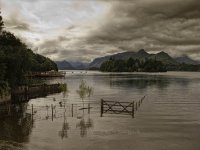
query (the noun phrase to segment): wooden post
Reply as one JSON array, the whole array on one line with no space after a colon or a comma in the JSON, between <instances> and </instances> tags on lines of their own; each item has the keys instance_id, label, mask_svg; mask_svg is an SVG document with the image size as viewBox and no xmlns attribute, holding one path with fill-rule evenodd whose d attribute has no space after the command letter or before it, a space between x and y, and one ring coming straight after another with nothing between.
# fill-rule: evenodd
<instances>
[{"instance_id":1,"label":"wooden post","mask_svg":"<svg viewBox=\"0 0 200 150\"><path fill-rule=\"evenodd\" d=\"M10 109L11 105L9 104L8 116L9 114L10 116Z\"/></svg>"},{"instance_id":2,"label":"wooden post","mask_svg":"<svg viewBox=\"0 0 200 150\"><path fill-rule=\"evenodd\" d=\"M56 119L56 106L54 106L54 116Z\"/></svg>"},{"instance_id":3,"label":"wooden post","mask_svg":"<svg viewBox=\"0 0 200 150\"><path fill-rule=\"evenodd\" d=\"M53 120L53 104L51 104L52 114L52 122Z\"/></svg>"},{"instance_id":4,"label":"wooden post","mask_svg":"<svg viewBox=\"0 0 200 150\"><path fill-rule=\"evenodd\" d=\"M72 118L73 116L73 103L71 108Z\"/></svg>"},{"instance_id":5,"label":"wooden post","mask_svg":"<svg viewBox=\"0 0 200 150\"><path fill-rule=\"evenodd\" d=\"M48 105L46 106L47 112L47 119L49 116L48 112L49 106Z\"/></svg>"},{"instance_id":6,"label":"wooden post","mask_svg":"<svg viewBox=\"0 0 200 150\"><path fill-rule=\"evenodd\" d=\"M138 109L138 102L136 102L136 112Z\"/></svg>"},{"instance_id":7,"label":"wooden post","mask_svg":"<svg viewBox=\"0 0 200 150\"><path fill-rule=\"evenodd\" d=\"M10 115L10 108L11 104L8 103L7 107L8 105L8 115Z\"/></svg>"},{"instance_id":8,"label":"wooden post","mask_svg":"<svg viewBox=\"0 0 200 150\"><path fill-rule=\"evenodd\" d=\"M88 103L88 114L90 114L90 103Z\"/></svg>"},{"instance_id":9,"label":"wooden post","mask_svg":"<svg viewBox=\"0 0 200 150\"><path fill-rule=\"evenodd\" d=\"M142 100L143 101L144 100L146 96L144 96Z\"/></svg>"},{"instance_id":10,"label":"wooden post","mask_svg":"<svg viewBox=\"0 0 200 150\"><path fill-rule=\"evenodd\" d=\"M134 109L134 102L133 100L132 107L132 118L134 118L134 112L135 114Z\"/></svg>"},{"instance_id":11,"label":"wooden post","mask_svg":"<svg viewBox=\"0 0 200 150\"><path fill-rule=\"evenodd\" d=\"M33 103L32 105L32 113L31 111L32 122L33 124Z\"/></svg>"},{"instance_id":12,"label":"wooden post","mask_svg":"<svg viewBox=\"0 0 200 150\"><path fill-rule=\"evenodd\" d=\"M103 117L103 99L101 99L101 115L99 116Z\"/></svg>"}]
</instances>

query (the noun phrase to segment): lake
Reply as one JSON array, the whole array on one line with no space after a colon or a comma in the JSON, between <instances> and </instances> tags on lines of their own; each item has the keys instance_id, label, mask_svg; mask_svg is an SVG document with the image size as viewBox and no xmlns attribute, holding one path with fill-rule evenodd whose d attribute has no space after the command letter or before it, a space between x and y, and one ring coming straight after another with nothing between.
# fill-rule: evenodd
<instances>
[{"instance_id":1,"label":"lake","mask_svg":"<svg viewBox=\"0 0 200 150\"><path fill-rule=\"evenodd\" d=\"M27 103L16 105L13 111L14 116L7 118L0 119L0 149L23 150L63 150L67 149L72 150L134 150L200 150L200 145L199 141L200 137L200 73L192 72L178 72L156 73L104 73L93 71L67 71L65 79L57 79L45 80L46 83L67 83L69 93L53 94L43 98L32 99ZM137 111L134 119L129 115L109 114L105 114L100 118L100 99L124 102L138 102L143 96L147 96ZM82 101L77 93L81 80L85 81L87 85L93 87L93 94L90 98L86 97L84 99L85 104L90 103L91 109L89 114L87 110L81 110L82 105ZM32 110L33 105L33 120L31 114ZM72 115L72 103L73 105L73 118ZM53 108L53 119L52 116L52 106Z\"/></svg>"}]
</instances>

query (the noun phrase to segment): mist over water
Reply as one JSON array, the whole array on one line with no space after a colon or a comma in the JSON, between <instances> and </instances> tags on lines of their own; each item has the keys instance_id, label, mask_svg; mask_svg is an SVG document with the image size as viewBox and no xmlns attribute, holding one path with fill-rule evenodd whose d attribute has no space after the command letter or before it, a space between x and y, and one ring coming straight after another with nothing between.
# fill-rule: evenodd
<instances>
[{"instance_id":1,"label":"mist over water","mask_svg":"<svg viewBox=\"0 0 200 150\"><path fill-rule=\"evenodd\" d=\"M67 83L69 92L68 95L63 96L63 93L50 95L44 98L31 99L28 103L17 105L15 109L15 116L8 118L1 119L0 124L0 147L10 149L24 149L37 150L74 149L89 150L98 149L102 150L106 149L113 150L117 149L156 150L195 150L200 148L199 140L200 138L200 86L200 73L186 72L150 73L108 73L77 71L67 71L65 79L60 79L44 80L48 83L56 83L58 82ZM100 99L129 102L140 100L143 96L147 96L144 101L136 113L134 120L128 115L115 115L105 114L101 119L100 114ZM79 110L82 106L82 101L77 93L81 80L84 80L89 86L93 87L94 92L92 96L84 99L85 103L91 102L91 112ZM30 112L32 103L34 107L34 118L32 123ZM51 114L51 103L55 108L55 115L52 121ZM71 111L72 104L74 104L73 118ZM65 108L60 106L65 102L66 104Z\"/></svg>"}]
</instances>

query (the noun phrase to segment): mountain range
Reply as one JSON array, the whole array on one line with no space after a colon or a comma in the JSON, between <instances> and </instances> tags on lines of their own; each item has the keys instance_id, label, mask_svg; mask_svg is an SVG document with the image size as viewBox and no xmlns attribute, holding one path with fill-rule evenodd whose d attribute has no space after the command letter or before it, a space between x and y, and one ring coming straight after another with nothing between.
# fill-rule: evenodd
<instances>
[{"instance_id":1,"label":"mountain range","mask_svg":"<svg viewBox=\"0 0 200 150\"><path fill-rule=\"evenodd\" d=\"M55 63L56 63L59 70L73 70L76 68L72 66L71 63L70 63L65 60L63 61L55 61Z\"/></svg>"},{"instance_id":2,"label":"mountain range","mask_svg":"<svg viewBox=\"0 0 200 150\"><path fill-rule=\"evenodd\" d=\"M192 59L185 55L186 56L183 56L175 58L175 60L179 63L191 64L196 65L200 64L200 61L197 61Z\"/></svg>"},{"instance_id":3,"label":"mountain range","mask_svg":"<svg viewBox=\"0 0 200 150\"><path fill-rule=\"evenodd\" d=\"M160 52L156 54L151 54L147 53L144 49L142 49L137 52L131 52L129 51L115 54L102 57L95 58L91 63L73 62L67 62L66 60L62 61L57 61L56 64L57 64L59 69L64 70L71 70L76 69L74 70L83 69L96 69L100 68L101 64L106 61L110 59L111 57L115 59L120 59L125 60L130 58L142 60L148 59L152 59L160 61L167 65L176 65L184 63L187 64L191 64L195 65L200 64L200 61L196 61L192 59L187 56L183 56L174 58L164 52Z\"/></svg>"},{"instance_id":4,"label":"mountain range","mask_svg":"<svg viewBox=\"0 0 200 150\"><path fill-rule=\"evenodd\" d=\"M87 69L89 64L90 63L86 63L75 61L71 61L69 62L75 69L80 70Z\"/></svg>"}]
</instances>

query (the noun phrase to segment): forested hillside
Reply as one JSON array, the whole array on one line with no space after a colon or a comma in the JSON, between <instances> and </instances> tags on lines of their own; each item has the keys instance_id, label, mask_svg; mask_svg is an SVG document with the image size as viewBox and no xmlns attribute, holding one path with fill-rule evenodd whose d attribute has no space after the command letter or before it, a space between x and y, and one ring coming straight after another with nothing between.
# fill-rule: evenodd
<instances>
[{"instance_id":1,"label":"forested hillside","mask_svg":"<svg viewBox=\"0 0 200 150\"><path fill-rule=\"evenodd\" d=\"M44 71L57 70L57 65L52 61L48 58L45 57L38 54L33 53L33 51L26 46L22 41L13 34L9 32L4 30L4 24L0 13L0 94L1 94L6 91L10 88L20 85L26 84L25 74L29 73L30 72L39 72Z\"/></svg>"},{"instance_id":2,"label":"forested hillside","mask_svg":"<svg viewBox=\"0 0 200 150\"><path fill-rule=\"evenodd\" d=\"M111 59L105 62L101 65L100 70L104 72L166 72L166 65L164 65L161 61L157 61L152 59L145 60L143 61L136 59L130 58L127 60L118 60L111 58L109 58Z\"/></svg>"}]
</instances>

